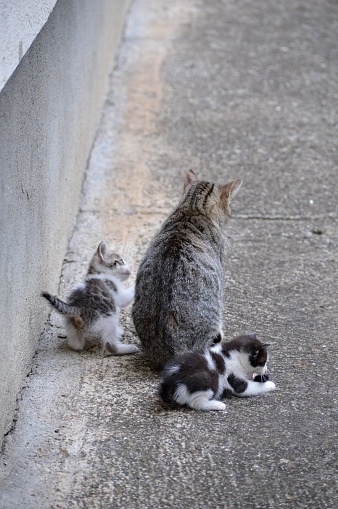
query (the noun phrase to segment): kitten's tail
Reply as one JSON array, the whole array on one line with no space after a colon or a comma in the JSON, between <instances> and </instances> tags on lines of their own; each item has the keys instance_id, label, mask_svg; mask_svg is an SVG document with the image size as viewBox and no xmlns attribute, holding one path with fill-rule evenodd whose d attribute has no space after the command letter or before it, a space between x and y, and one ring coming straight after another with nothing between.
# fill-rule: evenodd
<instances>
[{"instance_id":1,"label":"kitten's tail","mask_svg":"<svg viewBox=\"0 0 338 509\"><path fill-rule=\"evenodd\" d=\"M75 306L71 306L59 299L58 297L50 295L48 292L44 292L40 295L47 299L52 306L60 313L69 316L69 317L80 318L80 310L79 308Z\"/></svg>"},{"instance_id":2,"label":"kitten's tail","mask_svg":"<svg viewBox=\"0 0 338 509\"><path fill-rule=\"evenodd\" d=\"M168 383L166 379L161 379L158 391L158 395L161 400L165 403L173 403L174 401L174 393L175 391L173 385Z\"/></svg>"}]
</instances>

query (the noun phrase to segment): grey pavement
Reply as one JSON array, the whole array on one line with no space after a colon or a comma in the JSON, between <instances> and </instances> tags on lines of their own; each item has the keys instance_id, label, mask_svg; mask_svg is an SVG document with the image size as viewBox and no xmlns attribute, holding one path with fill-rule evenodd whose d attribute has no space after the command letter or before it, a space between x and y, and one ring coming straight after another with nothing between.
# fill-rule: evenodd
<instances>
[{"instance_id":1,"label":"grey pavement","mask_svg":"<svg viewBox=\"0 0 338 509\"><path fill-rule=\"evenodd\" d=\"M0 471L0 505L1 509L90 508L270 509L275 508L334 509L337 486L337 403L336 399L337 333L338 189L337 185L338 149L338 5L336 1L264 0L135 0L128 18L100 128L87 169L78 218L60 278L60 292L64 297L72 284L83 276L94 248L103 239L118 249L133 268L133 275L154 232L179 200L186 171L192 167L200 178L221 183L240 176L245 181L233 204L233 218L228 228L231 241L226 272L224 331L229 340L239 333L256 331L261 340L271 343L270 378L276 382L278 391L254 399L226 398L227 411L206 413L162 407L156 396L158 376L151 371L141 354L121 357L101 357L99 347L93 343L81 355L66 348L62 321L54 312L41 338L31 373L21 397L13 429L6 437ZM128 307L121 315L126 342L137 342Z\"/></svg>"}]
</instances>

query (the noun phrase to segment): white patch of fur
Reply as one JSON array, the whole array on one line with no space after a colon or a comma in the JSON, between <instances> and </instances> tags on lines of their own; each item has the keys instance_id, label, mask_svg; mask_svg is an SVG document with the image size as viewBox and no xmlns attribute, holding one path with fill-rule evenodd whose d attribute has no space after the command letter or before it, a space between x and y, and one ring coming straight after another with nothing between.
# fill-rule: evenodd
<instances>
[{"instance_id":1,"label":"white patch of fur","mask_svg":"<svg viewBox=\"0 0 338 509\"><path fill-rule=\"evenodd\" d=\"M102 340L106 339L106 341L111 342L107 339L113 335L115 339L117 335L117 329L118 321L115 315L110 316L105 316L101 317L92 324L88 331L94 335L101 336Z\"/></svg>"},{"instance_id":2,"label":"white patch of fur","mask_svg":"<svg viewBox=\"0 0 338 509\"><path fill-rule=\"evenodd\" d=\"M171 366L165 369L165 374L166 376L170 376L178 371L179 371L179 367L176 365L172 366Z\"/></svg>"},{"instance_id":3,"label":"white patch of fur","mask_svg":"<svg viewBox=\"0 0 338 509\"><path fill-rule=\"evenodd\" d=\"M82 331L80 331L74 327L69 323L68 322L66 326L67 338L67 342L70 348L74 350L80 351L83 350L85 342L85 337Z\"/></svg>"},{"instance_id":4,"label":"white patch of fur","mask_svg":"<svg viewBox=\"0 0 338 509\"><path fill-rule=\"evenodd\" d=\"M185 384L179 384L177 388L174 395L174 398L176 402L182 405L188 404L188 403L190 399L190 394Z\"/></svg>"},{"instance_id":5,"label":"white patch of fur","mask_svg":"<svg viewBox=\"0 0 338 509\"><path fill-rule=\"evenodd\" d=\"M220 411L225 410L226 407L225 404L212 398L214 395L213 391L210 389L206 391L198 391L191 394L188 390L185 384L180 384L177 388L175 392L174 398L176 402L182 405L187 405L191 408L197 410L201 410L205 411L216 410Z\"/></svg>"},{"instance_id":6,"label":"white patch of fur","mask_svg":"<svg viewBox=\"0 0 338 509\"><path fill-rule=\"evenodd\" d=\"M225 411L226 407L226 406L223 402L215 400L201 400L199 404L199 410L208 411Z\"/></svg>"},{"instance_id":7,"label":"white patch of fur","mask_svg":"<svg viewBox=\"0 0 338 509\"><path fill-rule=\"evenodd\" d=\"M275 383L271 381L263 382L247 381L248 385L246 389L243 393L237 395L241 397L246 397L255 396L268 392L272 391L276 389Z\"/></svg>"},{"instance_id":8,"label":"white patch of fur","mask_svg":"<svg viewBox=\"0 0 338 509\"><path fill-rule=\"evenodd\" d=\"M210 389L206 391L199 391L194 393L190 395L189 406L194 409L199 410L207 411L212 410L225 410L225 404L212 398L214 395L213 391Z\"/></svg>"},{"instance_id":9,"label":"white patch of fur","mask_svg":"<svg viewBox=\"0 0 338 509\"><path fill-rule=\"evenodd\" d=\"M117 295L115 295L115 299L116 305L120 307L124 307L131 303L133 301L135 293L135 286L133 285L127 288L126 288L121 285L118 289Z\"/></svg>"},{"instance_id":10,"label":"white patch of fur","mask_svg":"<svg viewBox=\"0 0 338 509\"><path fill-rule=\"evenodd\" d=\"M208 366L209 369L213 371L217 370L216 369L216 366L214 360L212 358L209 350L206 350L204 353L204 358L206 359Z\"/></svg>"},{"instance_id":11,"label":"white patch of fur","mask_svg":"<svg viewBox=\"0 0 338 509\"><path fill-rule=\"evenodd\" d=\"M222 354L222 347L221 343L218 343L210 347L210 351L220 354Z\"/></svg>"}]
</instances>

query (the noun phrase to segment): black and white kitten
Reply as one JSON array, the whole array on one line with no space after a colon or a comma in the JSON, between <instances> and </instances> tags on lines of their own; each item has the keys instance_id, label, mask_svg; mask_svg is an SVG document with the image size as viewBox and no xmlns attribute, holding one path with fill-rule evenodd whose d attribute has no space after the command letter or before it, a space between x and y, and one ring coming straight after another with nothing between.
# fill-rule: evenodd
<instances>
[{"instance_id":1,"label":"black and white kitten","mask_svg":"<svg viewBox=\"0 0 338 509\"><path fill-rule=\"evenodd\" d=\"M85 344L86 336L99 336L102 342L102 353L106 350L114 354L130 354L139 350L135 345L127 345L120 342L123 331L118 319L118 308L127 306L134 299L134 286L126 288L121 284L131 275L131 270L120 255L109 250L104 242L101 241L92 259L84 282L79 283L72 291L66 303L44 291L42 294L57 311L67 317L66 327L68 345L75 350L82 350Z\"/></svg>"},{"instance_id":2,"label":"black and white kitten","mask_svg":"<svg viewBox=\"0 0 338 509\"><path fill-rule=\"evenodd\" d=\"M175 358L164 367L160 382L159 395L163 402L168 403L176 402L181 405L186 405L197 410L225 410L225 404L218 400L226 389L238 397L254 396L274 390L277 386L271 381L266 381L267 363L268 358L267 345L262 343L257 339L255 334L250 334L237 337L229 342L220 342L202 351L189 352ZM261 381L253 381L254 375L259 375L254 378Z\"/></svg>"}]
</instances>

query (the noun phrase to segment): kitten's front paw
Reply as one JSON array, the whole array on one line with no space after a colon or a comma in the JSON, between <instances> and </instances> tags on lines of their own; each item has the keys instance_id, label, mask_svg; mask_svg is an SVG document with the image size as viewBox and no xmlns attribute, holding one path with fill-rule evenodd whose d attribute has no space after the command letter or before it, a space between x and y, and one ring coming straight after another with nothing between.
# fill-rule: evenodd
<instances>
[{"instance_id":1,"label":"kitten's front paw","mask_svg":"<svg viewBox=\"0 0 338 509\"><path fill-rule=\"evenodd\" d=\"M210 410L223 411L226 409L226 405L223 403L219 401L215 401L210 409Z\"/></svg>"},{"instance_id":2,"label":"kitten's front paw","mask_svg":"<svg viewBox=\"0 0 338 509\"><path fill-rule=\"evenodd\" d=\"M263 383L265 391L267 392L272 391L276 389L276 386L274 382L270 381L267 381Z\"/></svg>"},{"instance_id":3,"label":"kitten's front paw","mask_svg":"<svg viewBox=\"0 0 338 509\"><path fill-rule=\"evenodd\" d=\"M260 383L263 383L269 380L269 378L267 374L261 374L263 375L258 375L254 376L253 380Z\"/></svg>"}]
</instances>

